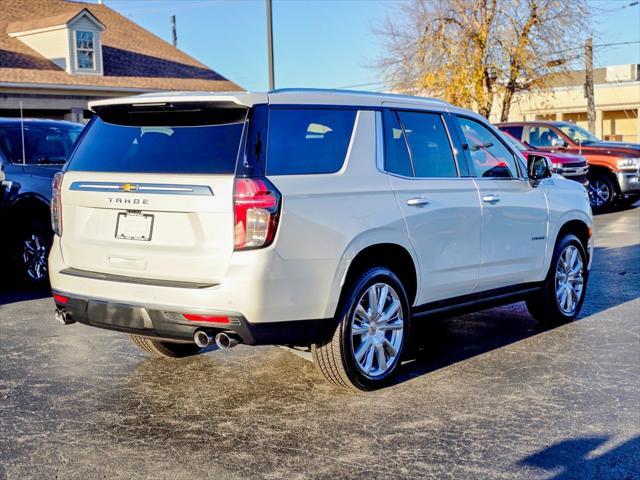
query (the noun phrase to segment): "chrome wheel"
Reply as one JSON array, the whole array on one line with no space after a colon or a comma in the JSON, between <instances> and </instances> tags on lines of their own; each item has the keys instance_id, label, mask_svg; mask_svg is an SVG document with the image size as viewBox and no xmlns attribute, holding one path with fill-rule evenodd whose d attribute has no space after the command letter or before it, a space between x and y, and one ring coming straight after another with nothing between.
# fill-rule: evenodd
<instances>
[{"instance_id":1,"label":"chrome wheel","mask_svg":"<svg viewBox=\"0 0 640 480\"><path fill-rule=\"evenodd\" d=\"M403 342L404 314L401 301L396 291L389 285L385 283L375 283L360 298L351 320L351 344L355 362L359 370L368 378L375 378L383 375L391 369L399 359Z\"/></svg>"},{"instance_id":2,"label":"chrome wheel","mask_svg":"<svg viewBox=\"0 0 640 480\"><path fill-rule=\"evenodd\" d=\"M48 249L44 238L37 234L31 234L26 238L24 239L22 247L22 258L26 274L29 279L34 282L38 282L44 279L47 274L47 255Z\"/></svg>"},{"instance_id":3,"label":"chrome wheel","mask_svg":"<svg viewBox=\"0 0 640 480\"><path fill-rule=\"evenodd\" d=\"M583 274L584 266L581 253L575 245L568 245L562 252L558 258L555 277L556 299L558 306L563 313L567 315L574 314L582 297L584 282Z\"/></svg>"},{"instance_id":4,"label":"chrome wheel","mask_svg":"<svg viewBox=\"0 0 640 480\"><path fill-rule=\"evenodd\" d=\"M600 207L608 203L611 196L611 192L610 188L608 184L598 179L589 182L588 191L591 205L596 207Z\"/></svg>"}]
</instances>

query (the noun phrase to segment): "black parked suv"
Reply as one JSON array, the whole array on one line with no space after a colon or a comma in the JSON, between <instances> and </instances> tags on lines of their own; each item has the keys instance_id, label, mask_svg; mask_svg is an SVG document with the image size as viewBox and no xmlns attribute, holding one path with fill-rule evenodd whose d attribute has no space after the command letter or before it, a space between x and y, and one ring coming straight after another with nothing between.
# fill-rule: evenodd
<instances>
[{"instance_id":1,"label":"black parked suv","mask_svg":"<svg viewBox=\"0 0 640 480\"><path fill-rule=\"evenodd\" d=\"M50 219L51 181L56 172L60 171L70 154L75 141L82 131L83 125L64 121L34 119L0 118L0 164L5 177L0 195L2 199L1 218L0 252L8 252L14 262L23 281L34 286L45 284L48 280L47 267L47 258L53 236Z\"/></svg>"}]
</instances>

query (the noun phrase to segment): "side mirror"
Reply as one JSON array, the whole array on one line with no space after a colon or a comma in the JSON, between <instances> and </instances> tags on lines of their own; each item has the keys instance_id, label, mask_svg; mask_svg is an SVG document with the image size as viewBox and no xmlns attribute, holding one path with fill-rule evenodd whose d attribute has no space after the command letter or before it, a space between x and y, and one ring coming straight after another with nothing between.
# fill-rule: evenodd
<instances>
[{"instance_id":1,"label":"side mirror","mask_svg":"<svg viewBox=\"0 0 640 480\"><path fill-rule=\"evenodd\" d=\"M551 177L551 166L549 161L547 157L540 155L530 154L528 157L528 175L530 180L537 182L543 179Z\"/></svg>"}]
</instances>

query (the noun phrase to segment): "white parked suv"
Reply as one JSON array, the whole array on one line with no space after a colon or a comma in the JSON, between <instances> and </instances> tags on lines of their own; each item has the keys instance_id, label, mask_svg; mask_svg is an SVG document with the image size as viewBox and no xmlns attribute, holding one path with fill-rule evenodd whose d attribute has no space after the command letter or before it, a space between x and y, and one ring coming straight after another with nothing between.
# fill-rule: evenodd
<instances>
[{"instance_id":1,"label":"white parked suv","mask_svg":"<svg viewBox=\"0 0 640 480\"><path fill-rule=\"evenodd\" d=\"M412 325L433 313L454 312L526 300L530 313L541 321L560 322L576 318L584 298L592 254L592 215L584 186L551 174L544 156L525 161L484 118L441 101L419 97L321 90L281 90L268 93L162 93L93 102L90 107L95 113L64 171L55 178L51 217L56 234L49 262L57 319L66 324L75 322L130 333L137 347L162 356L177 357L195 354L215 341L220 346L271 344L309 347L319 369L328 380L341 387L370 391L389 382L409 348Z\"/></svg>"}]
</instances>

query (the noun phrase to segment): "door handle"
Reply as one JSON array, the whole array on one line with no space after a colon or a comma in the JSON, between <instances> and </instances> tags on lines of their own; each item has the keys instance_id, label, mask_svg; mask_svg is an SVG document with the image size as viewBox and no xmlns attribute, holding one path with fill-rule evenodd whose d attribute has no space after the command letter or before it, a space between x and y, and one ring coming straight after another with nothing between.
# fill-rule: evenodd
<instances>
[{"instance_id":1,"label":"door handle","mask_svg":"<svg viewBox=\"0 0 640 480\"><path fill-rule=\"evenodd\" d=\"M490 194L482 197L483 202L487 203L494 204L500 201L500 199L499 195L491 194Z\"/></svg>"},{"instance_id":2,"label":"door handle","mask_svg":"<svg viewBox=\"0 0 640 480\"><path fill-rule=\"evenodd\" d=\"M429 205L430 202L426 199L421 197L416 197L418 198L413 198L406 201L407 205L412 206L424 206Z\"/></svg>"}]
</instances>

